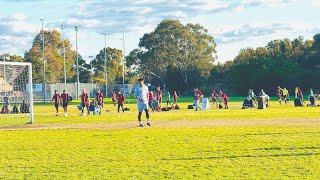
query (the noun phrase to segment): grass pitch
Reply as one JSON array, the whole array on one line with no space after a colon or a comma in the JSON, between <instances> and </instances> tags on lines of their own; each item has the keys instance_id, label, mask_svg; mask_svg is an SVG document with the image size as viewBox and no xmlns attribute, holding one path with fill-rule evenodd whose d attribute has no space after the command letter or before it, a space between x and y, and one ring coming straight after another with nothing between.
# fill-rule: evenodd
<instances>
[{"instance_id":1,"label":"grass pitch","mask_svg":"<svg viewBox=\"0 0 320 180\"><path fill-rule=\"evenodd\" d=\"M109 104L104 108L111 110L99 116L80 117L75 103L69 107L69 117L55 117L53 105L35 105L35 125L25 124L29 120L21 115L0 115L0 179L41 179L45 178L66 179L160 179L168 178L175 179L320 179L320 107L307 107L295 108L292 104L286 107L285 105L280 106L276 101L271 102L271 107L266 110L249 109L243 110L238 108L242 103L234 98L229 110L220 110L215 108L207 111L196 112L192 110L187 110L188 100L183 98L180 104L181 110L176 111L151 113L152 127L137 128L135 104L128 104L130 111L124 114L116 112L116 108Z\"/></svg>"}]
</instances>

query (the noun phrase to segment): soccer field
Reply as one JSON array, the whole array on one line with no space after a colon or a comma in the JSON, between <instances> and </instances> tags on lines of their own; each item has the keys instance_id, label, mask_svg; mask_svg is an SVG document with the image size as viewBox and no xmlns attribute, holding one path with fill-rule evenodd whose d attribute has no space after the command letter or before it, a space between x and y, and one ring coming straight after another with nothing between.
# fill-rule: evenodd
<instances>
[{"instance_id":1,"label":"soccer field","mask_svg":"<svg viewBox=\"0 0 320 180\"><path fill-rule=\"evenodd\" d=\"M130 111L118 114L115 107L110 104L106 105L102 115L80 117L75 103L69 106L69 117L60 116L56 118L53 105L35 105L35 125L26 124L28 119L20 115L0 115L0 179L21 179L28 178L41 179L45 178L56 179L163 179L266 179L320 179L320 107L304 107L294 108L293 104L280 106L276 101L272 101L269 109L265 110L249 109L243 110L238 107L243 103L237 98L231 98L230 110L213 109L205 111L186 110L188 99L183 99L180 104L181 110L151 113L152 127L137 128L137 110L134 103L128 104ZM107 108L111 112L104 112Z\"/></svg>"}]
</instances>

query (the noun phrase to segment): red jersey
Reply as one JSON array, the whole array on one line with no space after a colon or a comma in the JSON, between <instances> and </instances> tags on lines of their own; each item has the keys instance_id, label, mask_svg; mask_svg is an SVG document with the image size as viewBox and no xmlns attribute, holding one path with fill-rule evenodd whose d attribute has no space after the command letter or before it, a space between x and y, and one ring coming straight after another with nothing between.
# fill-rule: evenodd
<instances>
[{"instance_id":1,"label":"red jersey","mask_svg":"<svg viewBox=\"0 0 320 180\"><path fill-rule=\"evenodd\" d=\"M69 96L66 92L65 94L61 94L61 98L63 103L68 102Z\"/></svg>"},{"instance_id":2,"label":"red jersey","mask_svg":"<svg viewBox=\"0 0 320 180\"><path fill-rule=\"evenodd\" d=\"M194 93L194 100L198 100L202 97L202 93L198 90L195 90Z\"/></svg>"},{"instance_id":3,"label":"red jersey","mask_svg":"<svg viewBox=\"0 0 320 180\"><path fill-rule=\"evenodd\" d=\"M303 96L303 94L301 90L302 89L299 89L297 94L299 95L297 96Z\"/></svg>"},{"instance_id":4,"label":"red jersey","mask_svg":"<svg viewBox=\"0 0 320 180\"><path fill-rule=\"evenodd\" d=\"M229 99L227 95L226 94L222 94L222 97L225 102L227 102Z\"/></svg>"},{"instance_id":5,"label":"red jersey","mask_svg":"<svg viewBox=\"0 0 320 180\"><path fill-rule=\"evenodd\" d=\"M118 94L117 100L118 98L118 104L124 104L124 102L125 98L123 94L121 93L122 94Z\"/></svg>"},{"instance_id":6,"label":"red jersey","mask_svg":"<svg viewBox=\"0 0 320 180\"><path fill-rule=\"evenodd\" d=\"M96 93L95 98L95 100L99 102L103 102L104 97L103 93L99 92L101 93Z\"/></svg>"},{"instance_id":7,"label":"red jersey","mask_svg":"<svg viewBox=\"0 0 320 180\"><path fill-rule=\"evenodd\" d=\"M157 99L162 99L162 91L161 90L157 90Z\"/></svg>"},{"instance_id":8,"label":"red jersey","mask_svg":"<svg viewBox=\"0 0 320 180\"><path fill-rule=\"evenodd\" d=\"M52 102L53 100L55 104L60 104L60 95L58 94L54 94L53 99L52 97Z\"/></svg>"},{"instance_id":9,"label":"red jersey","mask_svg":"<svg viewBox=\"0 0 320 180\"><path fill-rule=\"evenodd\" d=\"M89 104L89 97L88 93L83 93L85 94L81 94L81 103Z\"/></svg>"},{"instance_id":10,"label":"red jersey","mask_svg":"<svg viewBox=\"0 0 320 180\"><path fill-rule=\"evenodd\" d=\"M153 98L153 94L150 90L149 95L149 102L152 102Z\"/></svg>"},{"instance_id":11,"label":"red jersey","mask_svg":"<svg viewBox=\"0 0 320 180\"><path fill-rule=\"evenodd\" d=\"M214 92L211 94L211 97L213 100L217 100L216 99L218 95L216 92Z\"/></svg>"},{"instance_id":12,"label":"red jersey","mask_svg":"<svg viewBox=\"0 0 320 180\"><path fill-rule=\"evenodd\" d=\"M178 96L177 97L177 93L174 93L173 95L173 99L176 100L177 100Z\"/></svg>"}]
</instances>

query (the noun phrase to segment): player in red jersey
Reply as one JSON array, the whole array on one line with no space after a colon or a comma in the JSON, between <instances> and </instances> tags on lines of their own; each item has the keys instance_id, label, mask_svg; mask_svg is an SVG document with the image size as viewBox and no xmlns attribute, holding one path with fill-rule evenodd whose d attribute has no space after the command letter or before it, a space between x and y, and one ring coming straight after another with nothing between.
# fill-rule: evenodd
<instances>
[{"instance_id":1,"label":"player in red jersey","mask_svg":"<svg viewBox=\"0 0 320 180\"><path fill-rule=\"evenodd\" d=\"M280 87L278 86L276 94L278 98L278 99L280 106L282 103L282 91Z\"/></svg>"},{"instance_id":2,"label":"player in red jersey","mask_svg":"<svg viewBox=\"0 0 320 180\"><path fill-rule=\"evenodd\" d=\"M149 99L149 103L148 101L149 106L152 110L153 113L154 111L154 109L152 104L154 99L154 96L152 91L149 91L149 95L148 93Z\"/></svg>"},{"instance_id":3,"label":"player in red jersey","mask_svg":"<svg viewBox=\"0 0 320 180\"><path fill-rule=\"evenodd\" d=\"M160 88L160 86L158 86L156 91L157 97L159 103L159 107L161 110L162 104L162 92Z\"/></svg>"},{"instance_id":4,"label":"player in red jersey","mask_svg":"<svg viewBox=\"0 0 320 180\"><path fill-rule=\"evenodd\" d=\"M117 102L116 101L116 96L115 92L113 92L111 98L112 98L112 102L115 107Z\"/></svg>"},{"instance_id":5,"label":"player in red jersey","mask_svg":"<svg viewBox=\"0 0 320 180\"><path fill-rule=\"evenodd\" d=\"M67 111L67 109L69 101L69 97L68 92L67 94L65 90L64 89L62 95L61 93L62 106L64 110L64 115L67 116L68 116Z\"/></svg>"},{"instance_id":6,"label":"player in red jersey","mask_svg":"<svg viewBox=\"0 0 320 180\"><path fill-rule=\"evenodd\" d=\"M219 96L217 92L215 91L214 90L211 94L211 96L213 103L212 107L214 107L215 103L217 108L218 108L218 104L217 97Z\"/></svg>"},{"instance_id":7,"label":"player in red jersey","mask_svg":"<svg viewBox=\"0 0 320 180\"><path fill-rule=\"evenodd\" d=\"M89 101L89 95L84 88L80 96L81 97L81 101L82 111L81 116L85 116L84 111L86 107L87 111L87 115L91 114L90 113L89 108L90 101L89 103L90 99Z\"/></svg>"},{"instance_id":8,"label":"player in red jersey","mask_svg":"<svg viewBox=\"0 0 320 180\"><path fill-rule=\"evenodd\" d=\"M174 91L173 97L174 103L174 105L178 105L177 102L177 101L179 97L180 96L178 96L176 91Z\"/></svg>"},{"instance_id":9,"label":"player in red jersey","mask_svg":"<svg viewBox=\"0 0 320 180\"><path fill-rule=\"evenodd\" d=\"M103 93L100 92L100 90L98 90L95 96L95 99L99 107L100 105L103 109L104 101L104 97Z\"/></svg>"},{"instance_id":10,"label":"player in red jersey","mask_svg":"<svg viewBox=\"0 0 320 180\"><path fill-rule=\"evenodd\" d=\"M124 112L124 106L125 98L124 94L119 91L118 94L117 98L118 104L118 114L120 111L120 106L122 108L123 114Z\"/></svg>"},{"instance_id":11,"label":"player in red jersey","mask_svg":"<svg viewBox=\"0 0 320 180\"><path fill-rule=\"evenodd\" d=\"M225 93L221 91L220 90L221 96L222 97L225 107L225 109L228 109L228 104L229 98L226 93Z\"/></svg>"},{"instance_id":12,"label":"player in red jersey","mask_svg":"<svg viewBox=\"0 0 320 180\"><path fill-rule=\"evenodd\" d=\"M61 98L59 94L58 95L57 90L53 91L55 92L53 96L52 100L54 103L54 104L56 111L56 116L60 115L59 114L59 112L60 98Z\"/></svg>"}]
</instances>

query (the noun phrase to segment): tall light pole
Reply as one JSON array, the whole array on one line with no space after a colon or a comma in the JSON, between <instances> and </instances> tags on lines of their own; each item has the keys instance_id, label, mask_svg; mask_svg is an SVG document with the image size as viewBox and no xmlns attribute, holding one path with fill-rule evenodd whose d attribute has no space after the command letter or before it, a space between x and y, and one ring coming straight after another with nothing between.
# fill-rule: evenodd
<instances>
[{"instance_id":1,"label":"tall light pole","mask_svg":"<svg viewBox=\"0 0 320 180\"><path fill-rule=\"evenodd\" d=\"M91 87L93 93L93 67L92 62L94 58L94 56L89 56L89 59L92 59L90 62L91 74L90 72L91 78Z\"/></svg>"},{"instance_id":2,"label":"tall light pole","mask_svg":"<svg viewBox=\"0 0 320 180\"><path fill-rule=\"evenodd\" d=\"M78 54L78 49L77 38L78 28L79 27L75 26L76 38L76 69L77 81L77 85L76 85L77 90L76 94L78 100L79 97L79 69Z\"/></svg>"},{"instance_id":3,"label":"tall light pole","mask_svg":"<svg viewBox=\"0 0 320 180\"><path fill-rule=\"evenodd\" d=\"M45 53L44 55L45 48L44 50L45 46L44 30L44 24L43 26L44 19L40 19L40 20L42 24L42 41L43 39L42 46L42 52L43 68L43 89L44 103L46 103L46 74L45 59ZM30 88L32 88L31 86Z\"/></svg>"},{"instance_id":4,"label":"tall light pole","mask_svg":"<svg viewBox=\"0 0 320 180\"><path fill-rule=\"evenodd\" d=\"M4 76L4 94L6 98L6 67L4 63L3 69L4 73L3 78ZM5 51L5 39L2 39L2 43L3 53L3 62L7 61L6 60Z\"/></svg>"},{"instance_id":5,"label":"tall light pole","mask_svg":"<svg viewBox=\"0 0 320 180\"><path fill-rule=\"evenodd\" d=\"M122 41L123 39L123 90L124 92L125 82L125 45L124 30L125 26L122 26L123 34Z\"/></svg>"},{"instance_id":6,"label":"tall light pole","mask_svg":"<svg viewBox=\"0 0 320 180\"><path fill-rule=\"evenodd\" d=\"M64 90L68 89L67 88L66 85L66 78L67 80L66 73L66 58L65 53L66 49L65 51L64 35L64 30L63 32L64 28L64 25L61 25L61 31L62 37L63 47L63 51L64 65Z\"/></svg>"},{"instance_id":7,"label":"tall light pole","mask_svg":"<svg viewBox=\"0 0 320 180\"><path fill-rule=\"evenodd\" d=\"M105 97L108 97L108 79L107 74L108 76L107 61L107 34L105 33L101 33L103 34L105 38L105 42L104 55L105 61L104 61L105 77L105 89L106 89L105 93Z\"/></svg>"}]
</instances>

